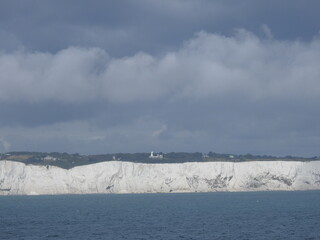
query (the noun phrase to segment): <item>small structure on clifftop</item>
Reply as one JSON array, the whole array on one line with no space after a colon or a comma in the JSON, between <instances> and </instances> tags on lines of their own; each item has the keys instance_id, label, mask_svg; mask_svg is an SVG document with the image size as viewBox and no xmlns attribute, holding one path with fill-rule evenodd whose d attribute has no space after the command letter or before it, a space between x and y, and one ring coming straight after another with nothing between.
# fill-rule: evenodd
<instances>
[{"instance_id":1,"label":"small structure on clifftop","mask_svg":"<svg viewBox=\"0 0 320 240\"><path fill-rule=\"evenodd\" d=\"M150 154L149 158L151 158L162 159L163 157L163 155L161 154L156 154L155 156L153 150Z\"/></svg>"},{"instance_id":2,"label":"small structure on clifftop","mask_svg":"<svg viewBox=\"0 0 320 240\"><path fill-rule=\"evenodd\" d=\"M44 161L55 161L58 159L54 157L47 155L49 156L47 156L41 159Z\"/></svg>"}]
</instances>

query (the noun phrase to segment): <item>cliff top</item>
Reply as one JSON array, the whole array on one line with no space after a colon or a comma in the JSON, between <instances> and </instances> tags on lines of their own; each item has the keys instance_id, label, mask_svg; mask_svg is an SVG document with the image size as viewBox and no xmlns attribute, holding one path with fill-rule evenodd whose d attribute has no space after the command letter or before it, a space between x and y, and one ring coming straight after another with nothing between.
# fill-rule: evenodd
<instances>
[{"instance_id":1,"label":"cliff top","mask_svg":"<svg viewBox=\"0 0 320 240\"><path fill-rule=\"evenodd\" d=\"M9 152L7 153L0 154L0 160L8 160L22 162L26 164L41 165L50 165L68 169L78 166L108 161L120 161L146 163L173 163L196 162L212 162L223 161L234 162L257 161L307 161L320 160L320 157L306 158L289 156L279 157L264 155L257 155L247 154L243 155L231 154L223 154L211 152L204 154L198 152L192 153L181 152L159 153L158 154L163 156L163 158L150 158L150 153L119 153L109 154L89 155L85 155L53 152L49 153L45 152Z\"/></svg>"}]
</instances>

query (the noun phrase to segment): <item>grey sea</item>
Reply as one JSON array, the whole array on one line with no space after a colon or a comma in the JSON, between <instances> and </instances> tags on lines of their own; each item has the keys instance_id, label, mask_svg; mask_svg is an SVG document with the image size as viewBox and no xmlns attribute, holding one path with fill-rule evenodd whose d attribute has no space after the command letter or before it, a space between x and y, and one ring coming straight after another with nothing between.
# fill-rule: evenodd
<instances>
[{"instance_id":1,"label":"grey sea","mask_svg":"<svg viewBox=\"0 0 320 240\"><path fill-rule=\"evenodd\" d=\"M320 239L320 191L303 191L299 192L261 192L239 193L204 193L162 194L92 195L24 196L0 196L0 239L30 239L34 240L41 239L300 239Z\"/></svg>"}]
</instances>

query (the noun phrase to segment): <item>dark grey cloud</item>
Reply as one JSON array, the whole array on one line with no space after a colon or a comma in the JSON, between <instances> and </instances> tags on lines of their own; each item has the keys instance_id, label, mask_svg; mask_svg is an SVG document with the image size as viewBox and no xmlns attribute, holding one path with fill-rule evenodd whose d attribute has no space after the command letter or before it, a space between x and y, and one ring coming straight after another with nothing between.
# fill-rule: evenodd
<instances>
[{"instance_id":1,"label":"dark grey cloud","mask_svg":"<svg viewBox=\"0 0 320 240\"><path fill-rule=\"evenodd\" d=\"M317 123L320 119L318 104L320 97L320 71L317 64L320 60L320 42L318 37L310 41L280 41L273 38L261 38L245 30L239 30L233 36L227 37L223 35L204 32L200 32L184 43L180 49L166 53L160 56L140 52L123 58L111 58L104 49L71 47L55 53L26 52L2 53L0 57L0 104L4 114L1 119L3 148L36 149L46 149L63 150L68 146L72 151L89 152L143 151L149 149L167 151L207 151L211 150L244 153L291 154L316 155L320 130ZM56 145L51 143L56 141L60 142ZM65 143L61 149L61 142Z\"/></svg>"},{"instance_id":2,"label":"dark grey cloud","mask_svg":"<svg viewBox=\"0 0 320 240\"><path fill-rule=\"evenodd\" d=\"M71 46L92 47L98 47L104 49L114 57L118 57L132 55L139 51L143 51L153 54L160 54L164 51L176 50L183 41L192 37L194 33L201 30L209 32L213 32L231 36L235 28L244 28L256 34L261 34L261 27L264 23L270 28L277 39L288 40L296 39L309 40L320 31L320 18L318 12L320 5L318 0L311 0L307 2L298 0L287 0L279 2L275 0L265 1L246 0L242 1L211 1L207 0L195 1L190 0L186 1L176 0L152 1L147 0L129 1L105 1L97 0L88 2L83 0L75 2L70 0L46 1L33 0L19 1L5 1L0 2L0 36L6 36L0 42L3 49L11 50L24 48L31 51L48 51L53 53Z\"/></svg>"},{"instance_id":3,"label":"dark grey cloud","mask_svg":"<svg viewBox=\"0 0 320 240\"><path fill-rule=\"evenodd\" d=\"M319 155L320 131L319 125L320 77L320 40L319 2L313 0L306 2L292 0L280 1L182 1L178 0L150 1L145 0L131 1L21 1L11 1L0 2L0 150L61 151L87 153L154 151L207 151L285 155L287 154L308 156Z\"/></svg>"}]
</instances>

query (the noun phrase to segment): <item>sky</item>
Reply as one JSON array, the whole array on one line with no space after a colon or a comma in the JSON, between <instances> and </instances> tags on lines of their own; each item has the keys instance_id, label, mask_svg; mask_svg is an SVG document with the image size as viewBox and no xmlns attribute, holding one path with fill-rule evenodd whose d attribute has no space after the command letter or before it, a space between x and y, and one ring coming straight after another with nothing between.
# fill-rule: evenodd
<instances>
[{"instance_id":1,"label":"sky","mask_svg":"<svg viewBox=\"0 0 320 240\"><path fill-rule=\"evenodd\" d=\"M311 157L320 155L320 0L281 0L134 0L103 1L65 0L1 0L0 5L0 152L17 151L64 152L85 154L151 152L209 152L284 156L289 155Z\"/></svg>"}]
</instances>

